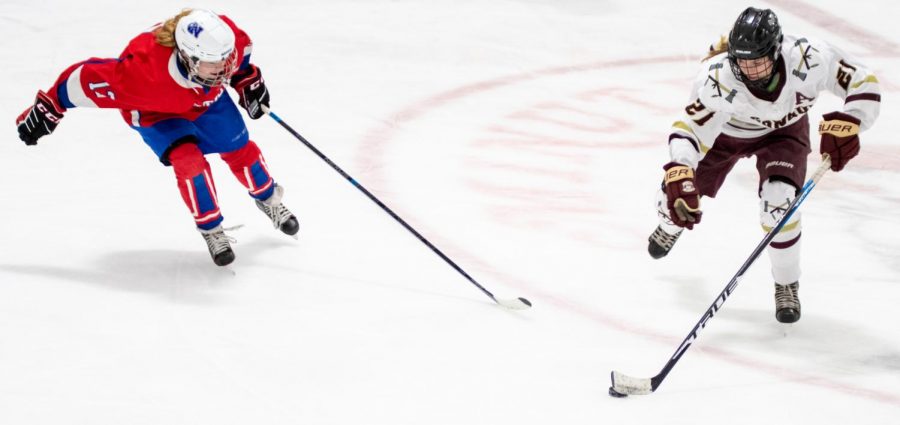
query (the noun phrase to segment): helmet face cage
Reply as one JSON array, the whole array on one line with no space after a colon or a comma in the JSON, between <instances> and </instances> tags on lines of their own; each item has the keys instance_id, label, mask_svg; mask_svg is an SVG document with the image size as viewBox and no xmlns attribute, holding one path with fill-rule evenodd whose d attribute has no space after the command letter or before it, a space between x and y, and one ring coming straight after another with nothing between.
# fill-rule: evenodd
<instances>
[{"instance_id":1,"label":"helmet face cage","mask_svg":"<svg viewBox=\"0 0 900 425\"><path fill-rule=\"evenodd\" d=\"M180 50L178 55L180 60L185 67L189 77L192 81L205 86L212 87L221 85L231 78L231 77L237 69L237 52L234 50L226 57L222 59L223 65L222 70L213 75L202 75L200 70L201 60L195 56L191 56Z\"/></svg>"},{"instance_id":2,"label":"helmet face cage","mask_svg":"<svg viewBox=\"0 0 900 425\"><path fill-rule=\"evenodd\" d=\"M729 58L731 69L736 78L747 86L757 89L762 89L766 87L770 84L771 80L775 73L774 71L778 57L776 53L763 56L769 58L766 71L761 73L767 77L758 78L754 80L744 73L740 66L739 61L744 59L751 60L760 58Z\"/></svg>"},{"instance_id":3,"label":"helmet face cage","mask_svg":"<svg viewBox=\"0 0 900 425\"><path fill-rule=\"evenodd\" d=\"M736 78L748 86L756 88L762 88L768 85L774 75L774 67L780 56L780 51L783 35L776 15L769 9L758 9L749 7L738 18L729 34L728 57L732 71ZM740 68L738 60L745 59L756 59L764 57L769 58L772 69L768 70L768 77L751 80Z\"/></svg>"}]
</instances>

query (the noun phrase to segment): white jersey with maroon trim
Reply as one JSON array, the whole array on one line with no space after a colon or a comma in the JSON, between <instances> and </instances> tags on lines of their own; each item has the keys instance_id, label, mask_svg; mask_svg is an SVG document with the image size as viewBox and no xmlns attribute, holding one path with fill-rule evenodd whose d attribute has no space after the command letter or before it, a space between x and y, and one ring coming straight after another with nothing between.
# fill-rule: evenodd
<instances>
[{"instance_id":1,"label":"white jersey with maroon trim","mask_svg":"<svg viewBox=\"0 0 900 425\"><path fill-rule=\"evenodd\" d=\"M878 115L880 104L880 89L876 76L858 61L826 43L816 40L785 35L781 49L784 61L775 67L781 71L773 102L757 98L733 73L726 53L721 53L703 62L703 68L694 83L691 104L687 105L681 118L674 123L670 137L670 153L672 161L696 167L720 134L741 138L757 137L800 120L813 106L822 91L826 90L845 100L843 112L860 119L862 131L872 126Z\"/></svg>"}]
</instances>

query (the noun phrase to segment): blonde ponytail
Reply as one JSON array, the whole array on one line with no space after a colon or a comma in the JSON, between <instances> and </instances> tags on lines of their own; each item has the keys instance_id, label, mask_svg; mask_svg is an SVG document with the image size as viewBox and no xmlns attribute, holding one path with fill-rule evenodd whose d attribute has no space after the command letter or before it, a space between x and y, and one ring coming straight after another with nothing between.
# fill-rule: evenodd
<instances>
[{"instance_id":1,"label":"blonde ponytail","mask_svg":"<svg viewBox=\"0 0 900 425\"><path fill-rule=\"evenodd\" d=\"M185 16L191 13L193 9L188 8L184 9L178 14L167 20L153 31L157 43L166 47L176 47L175 35L175 31L178 21Z\"/></svg>"},{"instance_id":2,"label":"blonde ponytail","mask_svg":"<svg viewBox=\"0 0 900 425\"><path fill-rule=\"evenodd\" d=\"M721 35L719 41L710 46L706 57L701 61L705 61L711 58L728 50L728 40L726 36Z\"/></svg>"}]
</instances>

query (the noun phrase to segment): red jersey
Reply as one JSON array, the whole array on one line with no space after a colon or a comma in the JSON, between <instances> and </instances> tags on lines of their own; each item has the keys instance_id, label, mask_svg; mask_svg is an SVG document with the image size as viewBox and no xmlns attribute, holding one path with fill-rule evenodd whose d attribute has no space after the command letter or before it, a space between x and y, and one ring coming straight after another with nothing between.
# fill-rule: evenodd
<instances>
[{"instance_id":1,"label":"red jersey","mask_svg":"<svg viewBox=\"0 0 900 425\"><path fill-rule=\"evenodd\" d=\"M179 62L176 48L163 46L157 43L151 29L133 38L117 59L92 58L72 65L63 72L48 93L62 108L83 107L118 108L127 123L136 127L145 127L166 119L181 118L193 121L207 110L209 106L225 93L225 86L207 87L190 80L185 69ZM220 15L235 34L235 46L242 70L248 66L252 45L250 38L227 17Z\"/></svg>"}]
</instances>

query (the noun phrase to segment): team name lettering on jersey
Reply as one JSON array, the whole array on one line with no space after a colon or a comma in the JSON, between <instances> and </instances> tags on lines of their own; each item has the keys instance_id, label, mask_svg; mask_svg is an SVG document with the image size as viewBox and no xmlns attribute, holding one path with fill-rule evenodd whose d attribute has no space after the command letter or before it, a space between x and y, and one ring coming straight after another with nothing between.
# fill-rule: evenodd
<instances>
[{"instance_id":1,"label":"team name lettering on jersey","mask_svg":"<svg viewBox=\"0 0 900 425\"><path fill-rule=\"evenodd\" d=\"M778 120L761 120L760 118L753 116L749 118L764 126L769 128L776 129L782 128L793 120L807 113L812 106L800 106L780 119Z\"/></svg>"}]
</instances>

